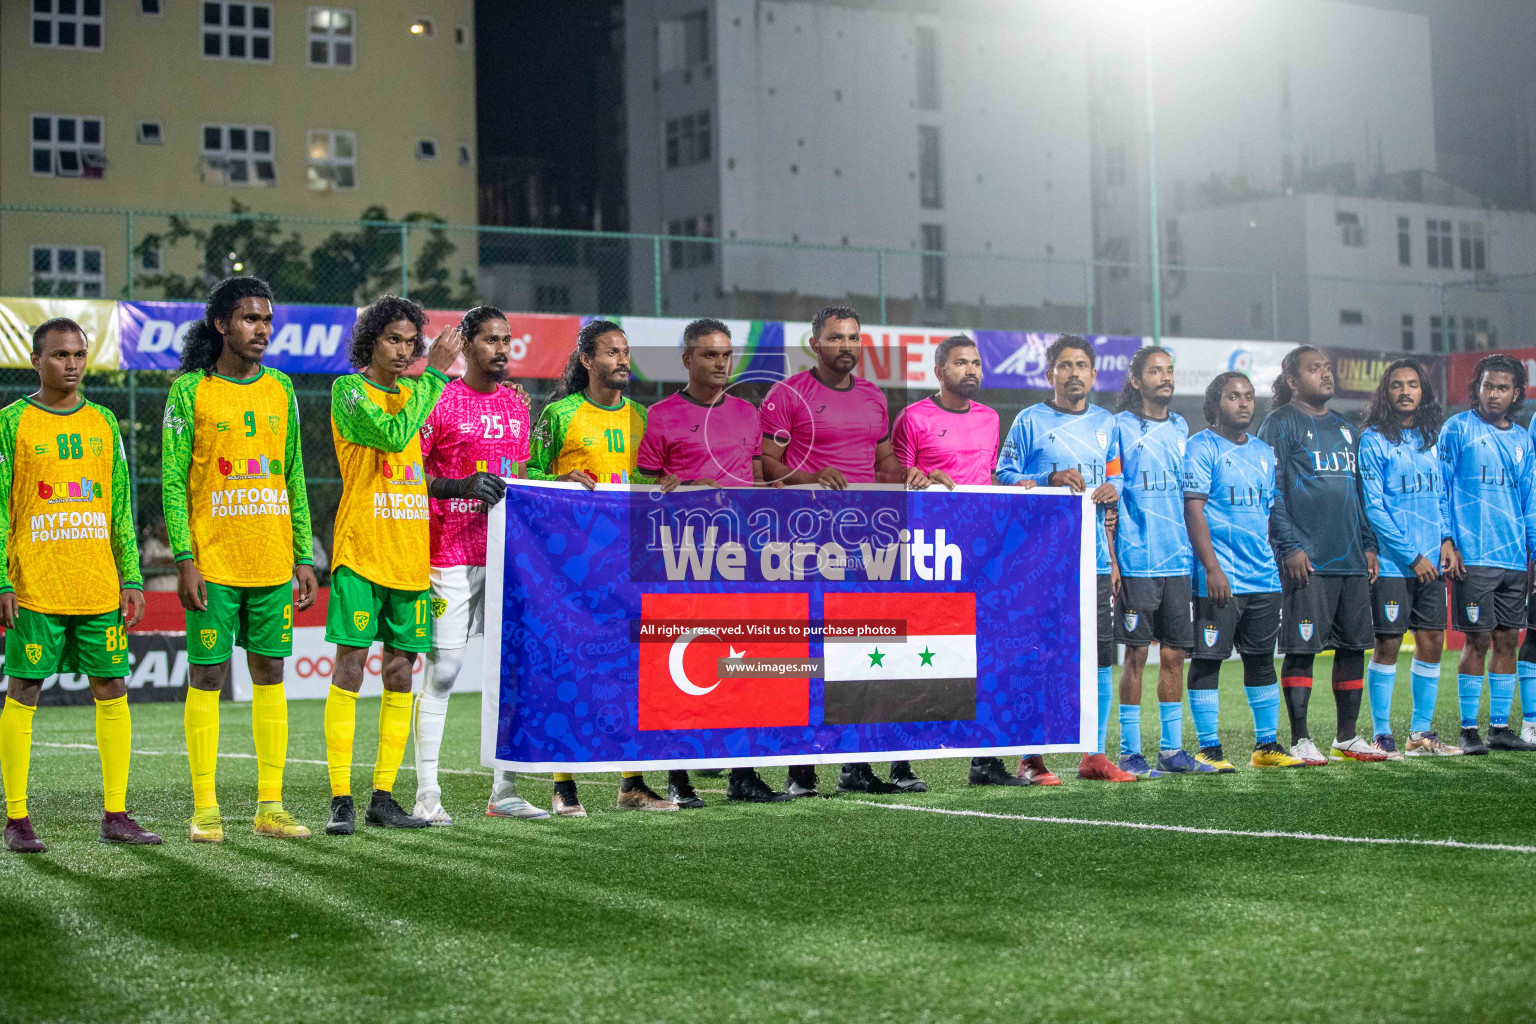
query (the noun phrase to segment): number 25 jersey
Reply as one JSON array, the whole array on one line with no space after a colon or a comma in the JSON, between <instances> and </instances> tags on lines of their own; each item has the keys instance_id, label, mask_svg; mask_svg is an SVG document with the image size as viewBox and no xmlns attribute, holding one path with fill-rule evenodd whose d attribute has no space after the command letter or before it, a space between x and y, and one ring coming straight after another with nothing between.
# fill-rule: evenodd
<instances>
[{"instance_id":1,"label":"number 25 jersey","mask_svg":"<svg viewBox=\"0 0 1536 1024\"><path fill-rule=\"evenodd\" d=\"M525 403L509 388L499 386L489 393L474 390L460 379L447 384L422 429L419 439L428 476L459 479L476 472L487 472L504 478L522 475L522 467L529 460L530 413ZM435 567L485 564L488 519L483 502L466 498L442 499L429 497L431 564Z\"/></svg>"}]
</instances>

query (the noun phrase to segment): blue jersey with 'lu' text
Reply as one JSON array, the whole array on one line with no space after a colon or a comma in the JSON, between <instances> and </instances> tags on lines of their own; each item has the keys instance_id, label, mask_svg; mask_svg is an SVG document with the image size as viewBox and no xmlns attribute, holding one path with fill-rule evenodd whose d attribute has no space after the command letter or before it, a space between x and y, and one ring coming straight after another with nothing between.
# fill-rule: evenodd
<instances>
[{"instance_id":1,"label":"blue jersey with 'lu' text","mask_svg":"<svg viewBox=\"0 0 1536 1024\"><path fill-rule=\"evenodd\" d=\"M1244 444L1236 444L1207 428L1188 441L1184 463L1184 495L1206 499L1203 507L1218 565L1227 577L1233 594L1269 593L1281 590L1278 568L1269 539L1270 514L1282 503L1281 493L1276 486L1276 464L1273 450L1261 439L1246 434ZM1197 558L1194 565L1195 595L1207 597L1207 573Z\"/></svg>"},{"instance_id":2,"label":"blue jersey with 'lu' text","mask_svg":"<svg viewBox=\"0 0 1536 1024\"><path fill-rule=\"evenodd\" d=\"M1314 416L1289 403L1275 408L1264 420L1257 435L1274 450L1277 486L1284 498L1270 517L1270 538L1277 560L1284 560L1298 549L1304 550L1316 575L1367 575L1366 552L1375 550L1376 544L1361 507L1357 465L1358 431L1347 419L1330 410Z\"/></svg>"},{"instance_id":3,"label":"blue jersey with 'lu' text","mask_svg":"<svg viewBox=\"0 0 1536 1024\"><path fill-rule=\"evenodd\" d=\"M1113 417L1107 410L1090 404L1079 413L1064 412L1047 402L1023 409L1017 416L1006 437L999 456L997 475L1001 484L1010 485L1032 478L1039 485L1048 485L1051 473L1071 469L1079 470L1089 494L1107 481L1120 490L1120 456ZM1104 519L1104 507L1097 506L1096 524L1097 573L1102 576L1112 571Z\"/></svg>"},{"instance_id":4,"label":"blue jersey with 'lu' text","mask_svg":"<svg viewBox=\"0 0 1536 1024\"><path fill-rule=\"evenodd\" d=\"M1118 514L1116 550L1121 575L1136 577L1189 576L1192 564L1192 553L1184 520L1182 487L1183 467L1189 429L1184 418L1172 412L1163 420L1148 419L1126 409L1115 416L1123 479Z\"/></svg>"},{"instance_id":5,"label":"blue jersey with 'lu' text","mask_svg":"<svg viewBox=\"0 0 1536 1024\"><path fill-rule=\"evenodd\" d=\"M1380 575L1410 578L1416 576L1411 567L1420 556L1437 567L1442 536L1440 466L1436 444L1425 445L1423 434L1417 429L1403 429L1397 442L1390 441L1377 427L1369 427L1362 434L1359 447L1360 478L1365 514L1377 541Z\"/></svg>"},{"instance_id":6,"label":"blue jersey with 'lu' text","mask_svg":"<svg viewBox=\"0 0 1536 1024\"><path fill-rule=\"evenodd\" d=\"M1444 534L1454 541L1465 565L1520 570L1525 568L1531 552L1536 550L1536 524L1532 482L1533 461L1530 434L1514 425L1499 429L1472 409L1451 417L1445 424L1438 443L1443 479L1441 508Z\"/></svg>"}]
</instances>

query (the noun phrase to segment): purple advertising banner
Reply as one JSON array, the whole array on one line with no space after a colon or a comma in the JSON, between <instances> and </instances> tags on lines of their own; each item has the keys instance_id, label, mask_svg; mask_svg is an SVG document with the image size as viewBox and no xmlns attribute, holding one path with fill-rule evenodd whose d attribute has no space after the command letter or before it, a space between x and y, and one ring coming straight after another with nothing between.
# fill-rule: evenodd
<instances>
[{"instance_id":1,"label":"purple advertising banner","mask_svg":"<svg viewBox=\"0 0 1536 1024\"><path fill-rule=\"evenodd\" d=\"M358 313L354 307L275 305L271 341L263 364L287 373L343 374L352 371L347 359L350 332ZM117 310L122 366L126 369L169 370L178 367L183 336L192 323L203 317L203 306L195 302L118 302Z\"/></svg>"},{"instance_id":2,"label":"purple advertising banner","mask_svg":"<svg viewBox=\"0 0 1536 1024\"><path fill-rule=\"evenodd\" d=\"M1051 390L1046 375L1046 355L1050 346L1061 335L1053 333L977 330L973 332L983 362L985 387L997 388ZM1141 336L1090 336L1090 340L1097 350L1095 391L1118 391L1123 385L1131 357L1145 341Z\"/></svg>"}]
</instances>

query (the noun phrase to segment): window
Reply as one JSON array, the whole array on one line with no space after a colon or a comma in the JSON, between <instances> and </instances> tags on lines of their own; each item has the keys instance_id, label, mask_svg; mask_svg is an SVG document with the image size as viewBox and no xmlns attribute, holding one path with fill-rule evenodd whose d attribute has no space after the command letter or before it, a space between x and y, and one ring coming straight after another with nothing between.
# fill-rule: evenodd
<instances>
[{"instance_id":1,"label":"window","mask_svg":"<svg viewBox=\"0 0 1536 1024\"><path fill-rule=\"evenodd\" d=\"M1406 217L1399 217L1397 221L1398 233L1397 239L1398 259L1400 266L1411 266L1411 237L1410 220Z\"/></svg>"},{"instance_id":2,"label":"window","mask_svg":"<svg viewBox=\"0 0 1536 1024\"><path fill-rule=\"evenodd\" d=\"M140 0L141 15L158 15L162 13L162 9L161 0Z\"/></svg>"},{"instance_id":3,"label":"window","mask_svg":"<svg viewBox=\"0 0 1536 1024\"><path fill-rule=\"evenodd\" d=\"M211 58L247 61L271 62L272 57L272 5L263 3L217 2L206 0L202 5L202 24L203 56Z\"/></svg>"},{"instance_id":4,"label":"window","mask_svg":"<svg viewBox=\"0 0 1536 1024\"><path fill-rule=\"evenodd\" d=\"M1177 336L1183 334L1183 330L1182 315L1175 313L1169 315L1168 330L1168 334Z\"/></svg>"},{"instance_id":5,"label":"window","mask_svg":"<svg viewBox=\"0 0 1536 1024\"><path fill-rule=\"evenodd\" d=\"M416 158L420 160L433 160L437 159L438 153L436 140L431 139L421 139L417 141L416 150Z\"/></svg>"},{"instance_id":6,"label":"window","mask_svg":"<svg viewBox=\"0 0 1536 1024\"><path fill-rule=\"evenodd\" d=\"M941 174L941 154L939 129L934 126L919 126L919 146L918 161L920 205L926 209L942 209L942 199Z\"/></svg>"},{"instance_id":7,"label":"window","mask_svg":"<svg viewBox=\"0 0 1536 1024\"><path fill-rule=\"evenodd\" d=\"M103 120L98 117L60 116L37 114L31 116L31 156L32 174L40 176L80 177L101 177L105 162L103 147Z\"/></svg>"},{"instance_id":8,"label":"window","mask_svg":"<svg viewBox=\"0 0 1536 1024\"><path fill-rule=\"evenodd\" d=\"M240 125L204 125L202 151L205 165L219 174L224 184L235 185L275 185L274 141L272 129L268 127Z\"/></svg>"},{"instance_id":9,"label":"window","mask_svg":"<svg viewBox=\"0 0 1536 1024\"><path fill-rule=\"evenodd\" d=\"M454 44L460 48L467 48L468 42L468 32L466 27L462 25L456 25L454 29Z\"/></svg>"},{"instance_id":10,"label":"window","mask_svg":"<svg viewBox=\"0 0 1536 1024\"><path fill-rule=\"evenodd\" d=\"M135 252L138 258L138 266L141 272L155 274L159 273L163 268L162 251L158 237L151 236L147 238L136 248Z\"/></svg>"},{"instance_id":11,"label":"window","mask_svg":"<svg viewBox=\"0 0 1536 1024\"><path fill-rule=\"evenodd\" d=\"M550 312L569 312L572 307L571 289L569 285L559 284L542 284L535 287L535 308L541 311Z\"/></svg>"},{"instance_id":12,"label":"window","mask_svg":"<svg viewBox=\"0 0 1536 1024\"><path fill-rule=\"evenodd\" d=\"M309 62L311 66L334 67L352 67L354 63L355 33L355 13L350 10L331 8L308 8L308 30Z\"/></svg>"},{"instance_id":13,"label":"window","mask_svg":"<svg viewBox=\"0 0 1536 1024\"><path fill-rule=\"evenodd\" d=\"M1426 259L1428 267L1435 268L1450 269L1454 267L1451 232L1451 222L1447 220L1429 219L1426 223Z\"/></svg>"},{"instance_id":14,"label":"window","mask_svg":"<svg viewBox=\"0 0 1536 1024\"><path fill-rule=\"evenodd\" d=\"M471 153L469 147L461 144L458 148L458 162L460 166L469 166L471 162Z\"/></svg>"},{"instance_id":15,"label":"window","mask_svg":"<svg viewBox=\"0 0 1536 1024\"><path fill-rule=\"evenodd\" d=\"M1128 266L1130 249L1129 240L1127 236L1117 236L1106 241L1100 252L1100 257L1112 264L1108 269L1108 276L1110 280L1124 280L1130 277L1131 268Z\"/></svg>"},{"instance_id":16,"label":"window","mask_svg":"<svg viewBox=\"0 0 1536 1024\"><path fill-rule=\"evenodd\" d=\"M1464 329L1464 351L1471 351L1495 347L1493 333L1490 327L1489 319L1485 317L1467 317L1463 319Z\"/></svg>"},{"instance_id":17,"label":"window","mask_svg":"<svg viewBox=\"0 0 1536 1024\"><path fill-rule=\"evenodd\" d=\"M32 41L34 46L88 50L103 50L103 0L31 0L32 13L31 17Z\"/></svg>"},{"instance_id":18,"label":"window","mask_svg":"<svg viewBox=\"0 0 1536 1024\"><path fill-rule=\"evenodd\" d=\"M1106 147L1105 154L1105 184L1112 186L1125 184L1128 176L1128 165L1126 149L1122 142Z\"/></svg>"},{"instance_id":19,"label":"window","mask_svg":"<svg viewBox=\"0 0 1536 1024\"><path fill-rule=\"evenodd\" d=\"M924 224L920 227L923 254L921 258L922 292L924 306L928 308L942 308L945 303L945 275L944 256L938 255L944 251L944 225Z\"/></svg>"},{"instance_id":20,"label":"window","mask_svg":"<svg viewBox=\"0 0 1536 1024\"><path fill-rule=\"evenodd\" d=\"M669 264L672 269L688 269L713 263L715 246L710 243L691 243L675 239L669 241ZM713 214L706 214L701 217L673 220L668 223L667 233L674 236L695 237L714 237Z\"/></svg>"},{"instance_id":21,"label":"window","mask_svg":"<svg viewBox=\"0 0 1536 1024\"><path fill-rule=\"evenodd\" d=\"M158 122L140 122L137 127L137 141L141 144L148 144L157 145L162 143L162 125Z\"/></svg>"},{"instance_id":22,"label":"window","mask_svg":"<svg viewBox=\"0 0 1536 1024\"><path fill-rule=\"evenodd\" d=\"M1350 212L1337 212L1336 217L1336 224L1341 228L1342 244L1347 247L1363 247L1365 243L1364 229L1358 214Z\"/></svg>"},{"instance_id":23,"label":"window","mask_svg":"<svg viewBox=\"0 0 1536 1024\"><path fill-rule=\"evenodd\" d=\"M659 72L663 74L680 71L688 71L710 61L707 13L702 10L681 17L663 20L657 26L657 59Z\"/></svg>"},{"instance_id":24,"label":"window","mask_svg":"<svg viewBox=\"0 0 1536 1024\"><path fill-rule=\"evenodd\" d=\"M1430 331L1430 342L1431 352L1436 353L1442 352L1444 347L1443 336L1443 321L1441 316L1433 315L1429 317Z\"/></svg>"},{"instance_id":25,"label":"window","mask_svg":"<svg viewBox=\"0 0 1536 1024\"><path fill-rule=\"evenodd\" d=\"M940 79L938 33L934 27L920 26L916 28L916 104L918 109L932 111L940 110Z\"/></svg>"},{"instance_id":26,"label":"window","mask_svg":"<svg viewBox=\"0 0 1536 1024\"><path fill-rule=\"evenodd\" d=\"M1485 226L1480 222L1461 222L1459 226L1460 236L1460 251L1461 269L1481 272L1486 270L1486 245Z\"/></svg>"},{"instance_id":27,"label":"window","mask_svg":"<svg viewBox=\"0 0 1536 1024\"><path fill-rule=\"evenodd\" d=\"M1403 314L1401 318L1401 343L1403 351L1411 352L1415 349L1414 318L1412 314Z\"/></svg>"},{"instance_id":28,"label":"window","mask_svg":"<svg viewBox=\"0 0 1536 1024\"><path fill-rule=\"evenodd\" d=\"M1447 317L1445 324L1446 329L1445 338L1447 351L1456 352L1457 330L1455 317Z\"/></svg>"},{"instance_id":29,"label":"window","mask_svg":"<svg viewBox=\"0 0 1536 1024\"><path fill-rule=\"evenodd\" d=\"M665 157L667 168L687 166L712 159L711 119L708 110L666 121Z\"/></svg>"},{"instance_id":30,"label":"window","mask_svg":"<svg viewBox=\"0 0 1536 1024\"><path fill-rule=\"evenodd\" d=\"M98 247L56 246L32 246L32 283L33 295L91 298L100 298L104 292L103 250Z\"/></svg>"},{"instance_id":31,"label":"window","mask_svg":"<svg viewBox=\"0 0 1536 1024\"><path fill-rule=\"evenodd\" d=\"M1363 312L1359 310L1355 310L1341 309L1339 315L1339 321L1342 326L1361 326L1364 322Z\"/></svg>"},{"instance_id":32,"label":"window","mask_svg":"<svg viewBox=\"0 0 1536 1024\"><path fill-rule=\"evenodd\" d=\"M313 190L340 189L350 189L356 186L356 138L353 132L315 130L308 133L308 162L307 175L308 187Z\"/></svg>"}]
</instances>

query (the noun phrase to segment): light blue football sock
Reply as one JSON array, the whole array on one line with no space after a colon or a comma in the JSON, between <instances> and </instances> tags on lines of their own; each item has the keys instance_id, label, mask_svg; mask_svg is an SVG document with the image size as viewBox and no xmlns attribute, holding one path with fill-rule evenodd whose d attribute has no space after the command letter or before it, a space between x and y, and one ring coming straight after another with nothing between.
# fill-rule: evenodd
<instances>
[{"instance_id":1,"label":"light blue football sock","mask_svg":"<svg viewBox=\"0 0 1536 1024\"><path fill-rule=\"evenodd\" d=\"M1176 750L1182 748L1183 701L1159 702L1159 710L1161 725L1160 750Z\"/></svg>"},{"instance_id":2,"label":"light blue football sock","mask_svg":"<svg viewBox=\"0 0 1536 1024\"><path fill-rule=\"evenodd\" d=\"M1414 732L1426 732L1431 730L1440 680L1440 669L1438 665L1426 663L1416 659L1411 662L1410 673L1412 688L1412 713L1410 730Z\"/></svg>"},{"instance_id":3,"label":"light blue football sock","mask_svg":"<svg viewBox=\"0 0 1536 1024\"><path fill-rule=\"evenodd\" d=\"M1141 727L1141 709L1140 705L1119 704L1120 750L1122 756L1129 754L1139 754L1142 750Z\"/></svg>"},{"instance_id":4,"label":"light blue football sock","mask_svg":"<svg viewBox=\"0 0 1536 1024\"><path fill-rule=\"evenodd\" d=\"M1199 744L1202 748L1218 745L1219 691L1215 689L1193 689L1188 692L1190 706Z\"/></svg>"},{"instance_id":5,"label":"light blue football sock","mask_svg":"<svg viewBox=\"0 0 1536 1024\"><path fill-rule=\"evenodd\" d=\"M1490 727L1507 727L1509 714L1512 705L1517 682L1516 674L1493 673L1488 674L1490 705Z\"/></svg>"},{"instance_id":6,"label":"light blue football sock","mask_svg":"<svg viewBox=\"0 0 1536 1024\"><path fill-rule=\"evenodd\" d=\"M1105 753L1108 719L1113 694L1112 667L1102 667L1097 670L1098 740L1095 753Z\"/></svg>"},{"instance_id":7,"label":"light blue football sock","mask_svg":"<svg viewBox=\"0 0 1536 1024\"><path fill-rule=\"evenodd\" d=\"M1278 682L1259 686L1245 686L1245 692L1254 724L1256 744L1276 743L1281 695Z\"/></svg>"},{"instance_id":8,"label":"light blue football sock","mask_svg":"<svg viewBox=\"0 0 1536 1024\"><path fill-rule=\"evenodd\" d=\"M1476 728L1478 723L1478 713L1480 708L1483 680L1482 675L1457 674L1457 684L1461 723L1461 728Z\"/></svg>"},{"instance_id":9,"label":"light blue football sock","mask_svg":"<svg viewBox=\"0 0 1536 1024\"><path fill-rule=\"evenodd\" d=\"M1516 664L1519 680L1521 703L1523 717L1526 722L1536 721L1536 662L1521 661Z\"/></svg>"},{"instance_id":10,"label":"light blue football sock","mask_svg":"<svg viewBox=\"0 0 1536 1024\"><path fill-rule=\"evenodd\" d=\"M1370 707L1373 724L1373 736L1392 734L1390 716L1396 669L1395 664L1383 665L1371 661L1367 667L1367 683Z\"/></svg>"}]
</instances>

